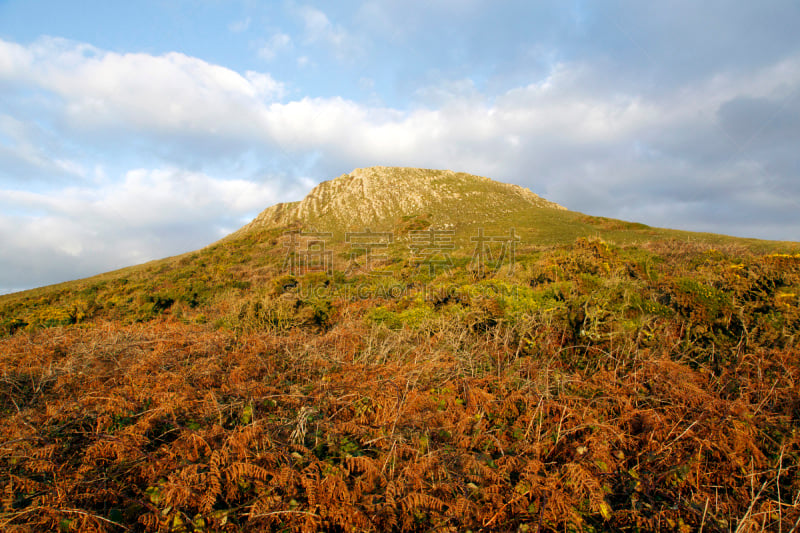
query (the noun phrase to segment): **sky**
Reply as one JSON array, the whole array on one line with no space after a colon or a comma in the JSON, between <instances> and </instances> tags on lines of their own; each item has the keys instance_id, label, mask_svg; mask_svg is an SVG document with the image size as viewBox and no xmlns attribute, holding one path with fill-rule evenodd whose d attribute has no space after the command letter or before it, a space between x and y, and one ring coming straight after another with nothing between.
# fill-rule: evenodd
<instances>
[{"instance_id":1,"label":"sky","mask_svg":"<svg viewBox=\"0 0 800 533\"><path fill-rule=\"evenodd\" d=\"M273 203L302 199L317 183L362 167L377 165L453 169L521 185L574 211L666 227L779 240L800 241L800 4L796 0L643 2L639 1L386 0L325 2L232 0L147 0L133 1L0 0L0 294L55 283L198 249L239 228Z\"/></svg>"}]
</instances>

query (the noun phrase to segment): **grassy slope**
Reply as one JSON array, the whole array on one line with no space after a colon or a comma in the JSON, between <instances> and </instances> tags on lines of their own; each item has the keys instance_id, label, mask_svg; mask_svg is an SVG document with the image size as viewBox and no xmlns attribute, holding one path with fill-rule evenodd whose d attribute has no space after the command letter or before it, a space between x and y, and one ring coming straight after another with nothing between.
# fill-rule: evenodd
<instances>
[{"instance_id":1,"label":"grassy slope","mask_svg":"<svg viewBox=\"0 0 800 533\"><path fill-rule=\"evenodd\" d=\"M146 298L150 296L130 289L129 282L148 291L174 288L176 280L191 275L199 278L212 294L231 284L263 283L266 271L275 275L276 258L286 254L281 237L286 228L332 232L331 248L344 258L350 249L343 242L346 231L392 231L396 240L390 255L400 260L408 259L408 231L431 227L455 230L455 256L469 256L474 246L470 240L480 228L488 235L507 235L512 227L519 237L522 251L569 244L580 238L597 238L618 246L628 246L666 240L686 241L708 246L739 246L755 253L790 252L797 247L797 243L760 240L649 227L643 224L587 215L567 210L533 207L530 199L519 193L520 188L480 177L446 171L375 167L322 183L302 202L282 204L280 224L250 225L205 249L111 272L89 278L7 295L0 295L0 320L10 319L10 309L26 309L49 302L58 302L69 307L75 294L91 297L99 295L116 302L122 294ZM377 200L364 200L363 175ZM296 211L304 202L309 204L301 220L296 220ZM540 199L533 202L548 203Z\"/></svg>"},{"instance_id":2,"label":"grassy slope","mask_svg":"<svg viewBox=\"0 0 800 533\"><path fill-rule=\"evenodd\" d=\"M285 271L282 264L286 254L284 228L258 228L225 239L202 250L126 268L92 277L7 295L0 295L0 324L18 320L30 323L76 321L64 314L73 313L75 306L86 308L78 311L82 317L101 316L137 318L135 307L140 308L138 318L148 318L148 299L159 293L173 293L174 299L182 299L196 308L200 298L205 304L228 289L239 287L257 288ZM520 238L517 258L522 262L535 250L567 245L579 238L596 238L623 247L670 240L681 241L709 247L736 247L755 253L787 253L797 249L796 243L737 238L728 236L648 227L640 224L546 208L531 208L523 203L509 205L505 212L489 208L490 216L482 215L479 209L487 209L486 204L478 200L446 210L425 209L434 213L415 213L394 217L383 225L373 225L373 231L393 231L396 241L388 253L400 263L409 263L408 231L430 227L442 227L446 219L455 232L453 257L469 258L475 247L470 240L481 227L487 235L507 235L512 227ZM313 216L307 224L292 226L304 230L311 228L334 233L328 247L336 253L336 267L345 271L350 248L344 242L344 229L337 221ZM48 309L62 318L38 319L36 313Z\"/></svg>"},{"instance_id":3,"label":"grassy slope","mask_svg":"<svg viewBox=\"0 0 800 533\"><path fill-rule=\"evenodd\" d=\"M659 229L550 209L498 211L479 223L489 233L505 231L511 223L524 234L515 269L477 278L465 268L472 250L467 239L478 224L466 208L453 213L460 244L452 255L456 269L430 277L416 271L402 240L389 251L386 279L341 272L286 276L280 228L248 231L194 253L0 299L0 443L0 483L3 487L1 530L214 531L287 530L527 531L602 530L789 530L797 523L800 492L800 348L800 258L796 244L763 242ZM393 219L397 235L433 222L426 212ZM348 250L342 242L332 245L340 265L346 264ZM387 294L386 287L401 287L401 294Z\"/></svg>"}]
</instances>

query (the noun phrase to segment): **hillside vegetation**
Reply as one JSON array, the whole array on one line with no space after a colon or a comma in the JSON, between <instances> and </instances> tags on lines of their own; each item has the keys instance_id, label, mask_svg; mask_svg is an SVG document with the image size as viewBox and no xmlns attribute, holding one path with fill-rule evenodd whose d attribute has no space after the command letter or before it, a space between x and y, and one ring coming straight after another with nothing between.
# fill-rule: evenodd
<instances>
[{"instance_id":1,"label":"hillside vegetation","mask_svg":"<svg viewBox=\"0 0 800 533\"><path fill-rule=\"evenodd\" d=\"M379 168L362 170L321 185L305 201L266 210L254 223L203 250L80 281L0 297L0 531L791 531L800 525L800 246L660 229L567 211L520 188L452 172ZM296 268L289 230L319 234L302 244L329 253L330 268ZM419 232L434 227L453 245L428 256L414 253ZM352 234L367 229L392 234L368 252ZM479 235L497 237L476 255ZM403 195L398 183L415 185L413 198Z\"/></svg>"}]
</instances>

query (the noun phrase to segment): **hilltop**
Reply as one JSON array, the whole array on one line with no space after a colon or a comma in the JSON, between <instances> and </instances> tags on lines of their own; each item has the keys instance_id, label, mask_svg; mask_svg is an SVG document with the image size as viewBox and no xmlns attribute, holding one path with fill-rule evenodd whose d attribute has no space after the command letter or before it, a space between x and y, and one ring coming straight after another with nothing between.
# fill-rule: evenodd
<instances>
[{"instance_id":1,"label":"hilltop","mask_svg":"<svg viewBox=\"0 0 800 533\"><path fill-rule=\"evenodd\" d=\"M517 186L452 171L372 167L323 182L301 201L270 207L239 231L198 251L76 281L0 297L0 527L4 531L419 531L790 531L800 523L800 258L800 245L669 230L573 212ZM418 237L443 237L419 247Z\"/></svg>"},{"instance_id":2,"label":"hilltop","mask_svg":"<svg viewBox=\"0 0 800 533\"><path fill-rule=\"evenodd\" d=\"M523 214L526 210L540 208L566 210L566 208L542 198L525 188L515 185L498 182L491 179L453 171L394 167L371 167L354 171L318 185L302 201L286 204L278 204L267 209L240 231L245 232L258 228L288 226L296 223L356 231L369 227L378 230L391 229L391 224L402 217L428 216L431 224L450 225L461 223L484 223L498 216L509 218Z\"/></svg>"},{"instance_id":3,"label":"hilltop","mask_svg":"<svg viewBox=\"0 0 800 533\"><path fill-rule=\"evenodd\" d=\"M376 231L393 231L401 235L409 230L429 227L455 229L457 239L468 241L467 233L480 227L492 232L516 228L524 243L542 245L567 244L581 237L599 237L622 244L667 239L681 239L710 244L736 244L762 250L783 248L781 243L651 227L644 224L582 214L545 199L523 187L461 172L442 170L378 166L356 170L319 184L302 200L269 206L251 222L225 239L229 241L277 228L310 229L331 232L340 239L345 232L362 231L367 228Z\"/></svg>"}]
</instances>

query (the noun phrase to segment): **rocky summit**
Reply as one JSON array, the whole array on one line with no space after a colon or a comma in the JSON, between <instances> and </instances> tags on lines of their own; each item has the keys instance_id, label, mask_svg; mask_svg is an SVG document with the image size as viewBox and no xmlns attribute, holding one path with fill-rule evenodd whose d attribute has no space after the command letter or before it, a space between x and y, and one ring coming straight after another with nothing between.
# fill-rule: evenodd
<instances>
[{"instance_id":1,"label":"rocky summit","mask_svg":"<svg viewBox=\"0 0 800 533\"><path fill-rule=\"evenodd\" d=\"M350 173L319 184L301 201L274 205L266 209L254 220L239 231L246 232L253 229L286 226L296 223L348 230L370 227L374 229L386 229L402 217L425 216L432 224L445 225L486 222L503 215L512 217L532 209L566 210L566 208L543 198L523 187L461 172L413 168L376 166L356 169Z\"/></svg>"}]
</instances>

